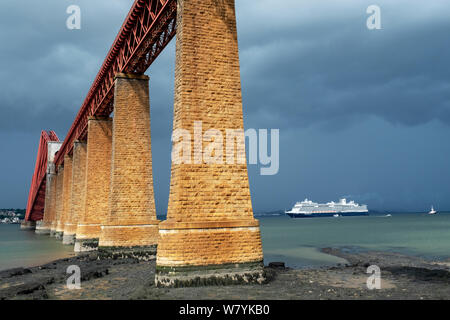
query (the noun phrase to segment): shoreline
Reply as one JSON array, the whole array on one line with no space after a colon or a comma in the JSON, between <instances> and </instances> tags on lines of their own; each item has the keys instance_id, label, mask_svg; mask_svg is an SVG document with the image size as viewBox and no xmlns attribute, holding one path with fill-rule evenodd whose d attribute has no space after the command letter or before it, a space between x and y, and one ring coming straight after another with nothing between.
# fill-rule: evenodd
<instances>
[{"instance_id":1,"label":"shoreline","mask_svg":"<svg viewBox=\"0 0 450 320\"><path fill-rule=\"evenodd\" d=\"M278 300L361 299L365 300L380 299L450 299L450 260L434 262L413 256L390 252L376 251L352 252L335 248L322 248L321 252L345 259L348 263L328 267L293 269L275 263L264 267L272 279L265 285L242 285L177 288L156 288L154 284L155 261L141 262L132 259L118 260L97 260L96 253L85 254L53 261L43 265L34 267L9 269L0 272L0 299L27 299L82 300L86 299L119 300L137 299L164 300L186 299L199 300ZM67 278L71 275L66 272L70 265L79 265L81 272L81 290L69 290L66 286ZM369 290L366 284L368 276L367 269L371 265L377 265L381 270L381 290Z\"/></svg>"}]
</instances>

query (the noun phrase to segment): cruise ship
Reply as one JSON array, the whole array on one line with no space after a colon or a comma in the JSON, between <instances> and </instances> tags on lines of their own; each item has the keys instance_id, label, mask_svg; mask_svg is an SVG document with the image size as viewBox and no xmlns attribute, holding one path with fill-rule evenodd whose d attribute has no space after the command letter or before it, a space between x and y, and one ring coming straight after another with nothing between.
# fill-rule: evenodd
<instances>
[{"instance_id":1,"label":"cruise ship","mask_svg":"<svg viewBox=\"0 0 450 320\"><path fill-rule=\"evenodd\" d=\"M346 202L348 201L344 198L337 203L333 201L325 204L319 204L307 199L301 202L297 202L294 206L290 211L285 211L286 214L293 218L323 217L355 216L366 216L370 213L368 213L367 205L360 205L352 201Z\"/></svg>"}]
</instances>

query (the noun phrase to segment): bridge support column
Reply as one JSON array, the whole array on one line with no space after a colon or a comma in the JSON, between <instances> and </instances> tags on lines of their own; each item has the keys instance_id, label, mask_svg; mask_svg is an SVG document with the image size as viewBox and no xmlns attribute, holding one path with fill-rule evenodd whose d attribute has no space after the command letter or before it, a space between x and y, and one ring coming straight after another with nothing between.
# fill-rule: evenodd
<instances>
[{"instance_id":1,"label":"bridge support column","mask_svg":"<svg viewBox=\"0 0 450 320\"><path fill-rule=\"evenodd\" d=\"M150 120L149 89L148 77L144 75L117 74L115 81L112 158L111 169L111 184L108 216L102 226L102 231L99 244L99 257L135 257L142 260L154 259L156 255L156 248L158 240L158 221L156 217L153 189L151 145Z\"/></svg>"},{"instance_id":2,"label":"bridge support column","mask_svg":"<svg viewBox=\"0 0 450 320\"><path fill-rule=\"evenodd\" d=\"M36 234L50 234L52 225L54 218L54 199L56 195L56 172L55 168L54 159L56 152L61 148L62 142L49 141L48 144L47 169L46 182L46 189L45 200L44 215L43 220L37 223L36 228Z\"/></svg>"},{"instance_id":3,"label":"bridge support column","mask_svg":"<svg viewBox=\"0 0 450 320\"><path fill-rule=\"evenodd\" d=\"M67 221L70 219L71 209L72 182L73 157L69 155L65 155L64 160L64 169L63 192L63 204L62 219L60 220L62 232L62 240L65 245L69 242L65 233Z\"/></svg>"},{"instance_id":4,"label":"bridge support column","mask_svg":"<svg viewBox=\"0 0 450 320\"><path fill-rule=\"evenodd\" d=\"M78 252L97 250L101 231L101 226L107 215L108 211L108 203L110 187L111 165L112 129L112 119L91 117L88 123L88 132L86 162L84 203L80 204L85 208L80 208L78 220L78 225L76 233L75 251Z\"/></svg>"},{"instance_id":5,"label":"bridge support column","mask_svg":"<svg viewBox=\"0 0 450 320\"><path fill-rule=\"evenodd\" d=\"M44 215L43 220L37 223L36 228L36 234L49 235L51 230L52 222L52 207L51 209L52 201L52 197L54 197L54 193L55 188L54 187L56 180L56 175L53 169L53 172L47 172L46 181L46 189L45 200Z\"/></svg>"},{"instance_id":6,"label":"bridge support column","mask_svg":"<svg viewBox=\"0 0 450 320\"><path fill-rule=\"evenodd\" d=\"M263 259L259 223L253 216L245 157L245 147L237 35L234 0L178 0L174 121L174 130L181 129L188 131L195 142L185 141L186 135L182 136L183 142L175 142L173 154L187 143L189 148L183 148L183 161L172 162L170 193L167 220L160 224L160 240L158 246L155 281L157 286L180 286L261 282L265 280L263 269ZM228 139L227 130L237 134L237 148L234 140L227 141L233 143L230 149L223 146ZM211 153L212 140L219 145ZM203 138L202 133L210 129L208 138ZM240 152L235 159L234 152L236 148ZM185 159L185 152L189 152L189 159ZM227 158L232 151L233 158Z\"/></svg>"},{"instance_id":7,"label":"bridge support column","mask_svg":"<svg viewBox=\"0 0 450 320\"><path fill-rule=\"evenodd\" d=\"M63 235L63 225L61 221L63 214L63 198L64 166L59 164L58 168L56 190L56 201L55 206L56 212L55 217L55 221L52 225L51 236L54 231L54 236L58 239L62 239Z\"/></svg>"},{"instance_id":8,"label":"bridge support column","mask_svg":"<svg viewBox=\"0 0 450 320\"><path fill-rule=\"evenodd\" d=\"M57 207L58 187L58 174L56 171L53 177L52 190L50 206L50 217L51 215L50 221L51 219L50 236L54 237L56 233L57 217Z\"/></svg>"},{"instance_id":9,"label":"bridge support column","mask_svg":"<svg viewBox=\"0 0 450 320\"><path fill-rule=\"evenodd\" d=\"M21 226L20 224L20 229L24 231L35 230L36 228L36 222L34 221L24 221L26 220L22 221Z\"/></svg>"},{"instance_id":10,"label":"bridge support column","mask_svg":"<svg viewBox=\"0 0 450 320\"><path fill-rule=\"evenodd\" d=\"M77 141L74 143L73 154L72 183L72 189L70 201L70 213L67 218L65 225L63 243L66 244L74 244L75 241L79 217L84 213L85 187L86 160L87 144L83 142Z\"/></svg>"}]
</instances>

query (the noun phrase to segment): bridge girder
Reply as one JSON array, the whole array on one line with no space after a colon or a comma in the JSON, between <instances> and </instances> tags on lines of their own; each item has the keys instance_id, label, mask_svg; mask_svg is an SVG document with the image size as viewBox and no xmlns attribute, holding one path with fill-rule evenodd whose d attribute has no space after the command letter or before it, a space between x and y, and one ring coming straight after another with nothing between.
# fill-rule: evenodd
<instances>
[{"instance_id":1,"label":"bridge girder","mask_svg":"<svg viewBox=\"0 0 450 320\"><path fill-rule=\"evenodd\" d=\"M177 5L176 0L135 0L133 5L95 79L67 135L55 160L56 167L64 162L64 155L72 153L75 140L85 140L87 135L88 117L93 116L108 116L113 112L114 78L117 73L144 73L176 34L176 17Z\"/></svg>"}]
</instances>

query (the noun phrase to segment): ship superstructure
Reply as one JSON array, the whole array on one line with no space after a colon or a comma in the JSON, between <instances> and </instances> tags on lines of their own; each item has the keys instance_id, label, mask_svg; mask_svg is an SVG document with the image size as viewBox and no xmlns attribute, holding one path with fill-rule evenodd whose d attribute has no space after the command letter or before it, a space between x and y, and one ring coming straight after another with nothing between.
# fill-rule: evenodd
<instances>
[{"instance_id":1,"label":"ship superstructure","mask_svg":"<svg viewBox=\"0 0 450 320\"><path fill-rule=\"evenodd\" d=\"M367 205L360 205L352 201L347 202L346 198L342 198L339 202L334 202L334 201L323 204L317 203L307 199L301 202L297 202L294 206L290 211L285 211L285 213L294 218L315 217L330 217L338 215L341 216L353 216L368 215L368 210Z\"/></svg>"}]
</instances>

